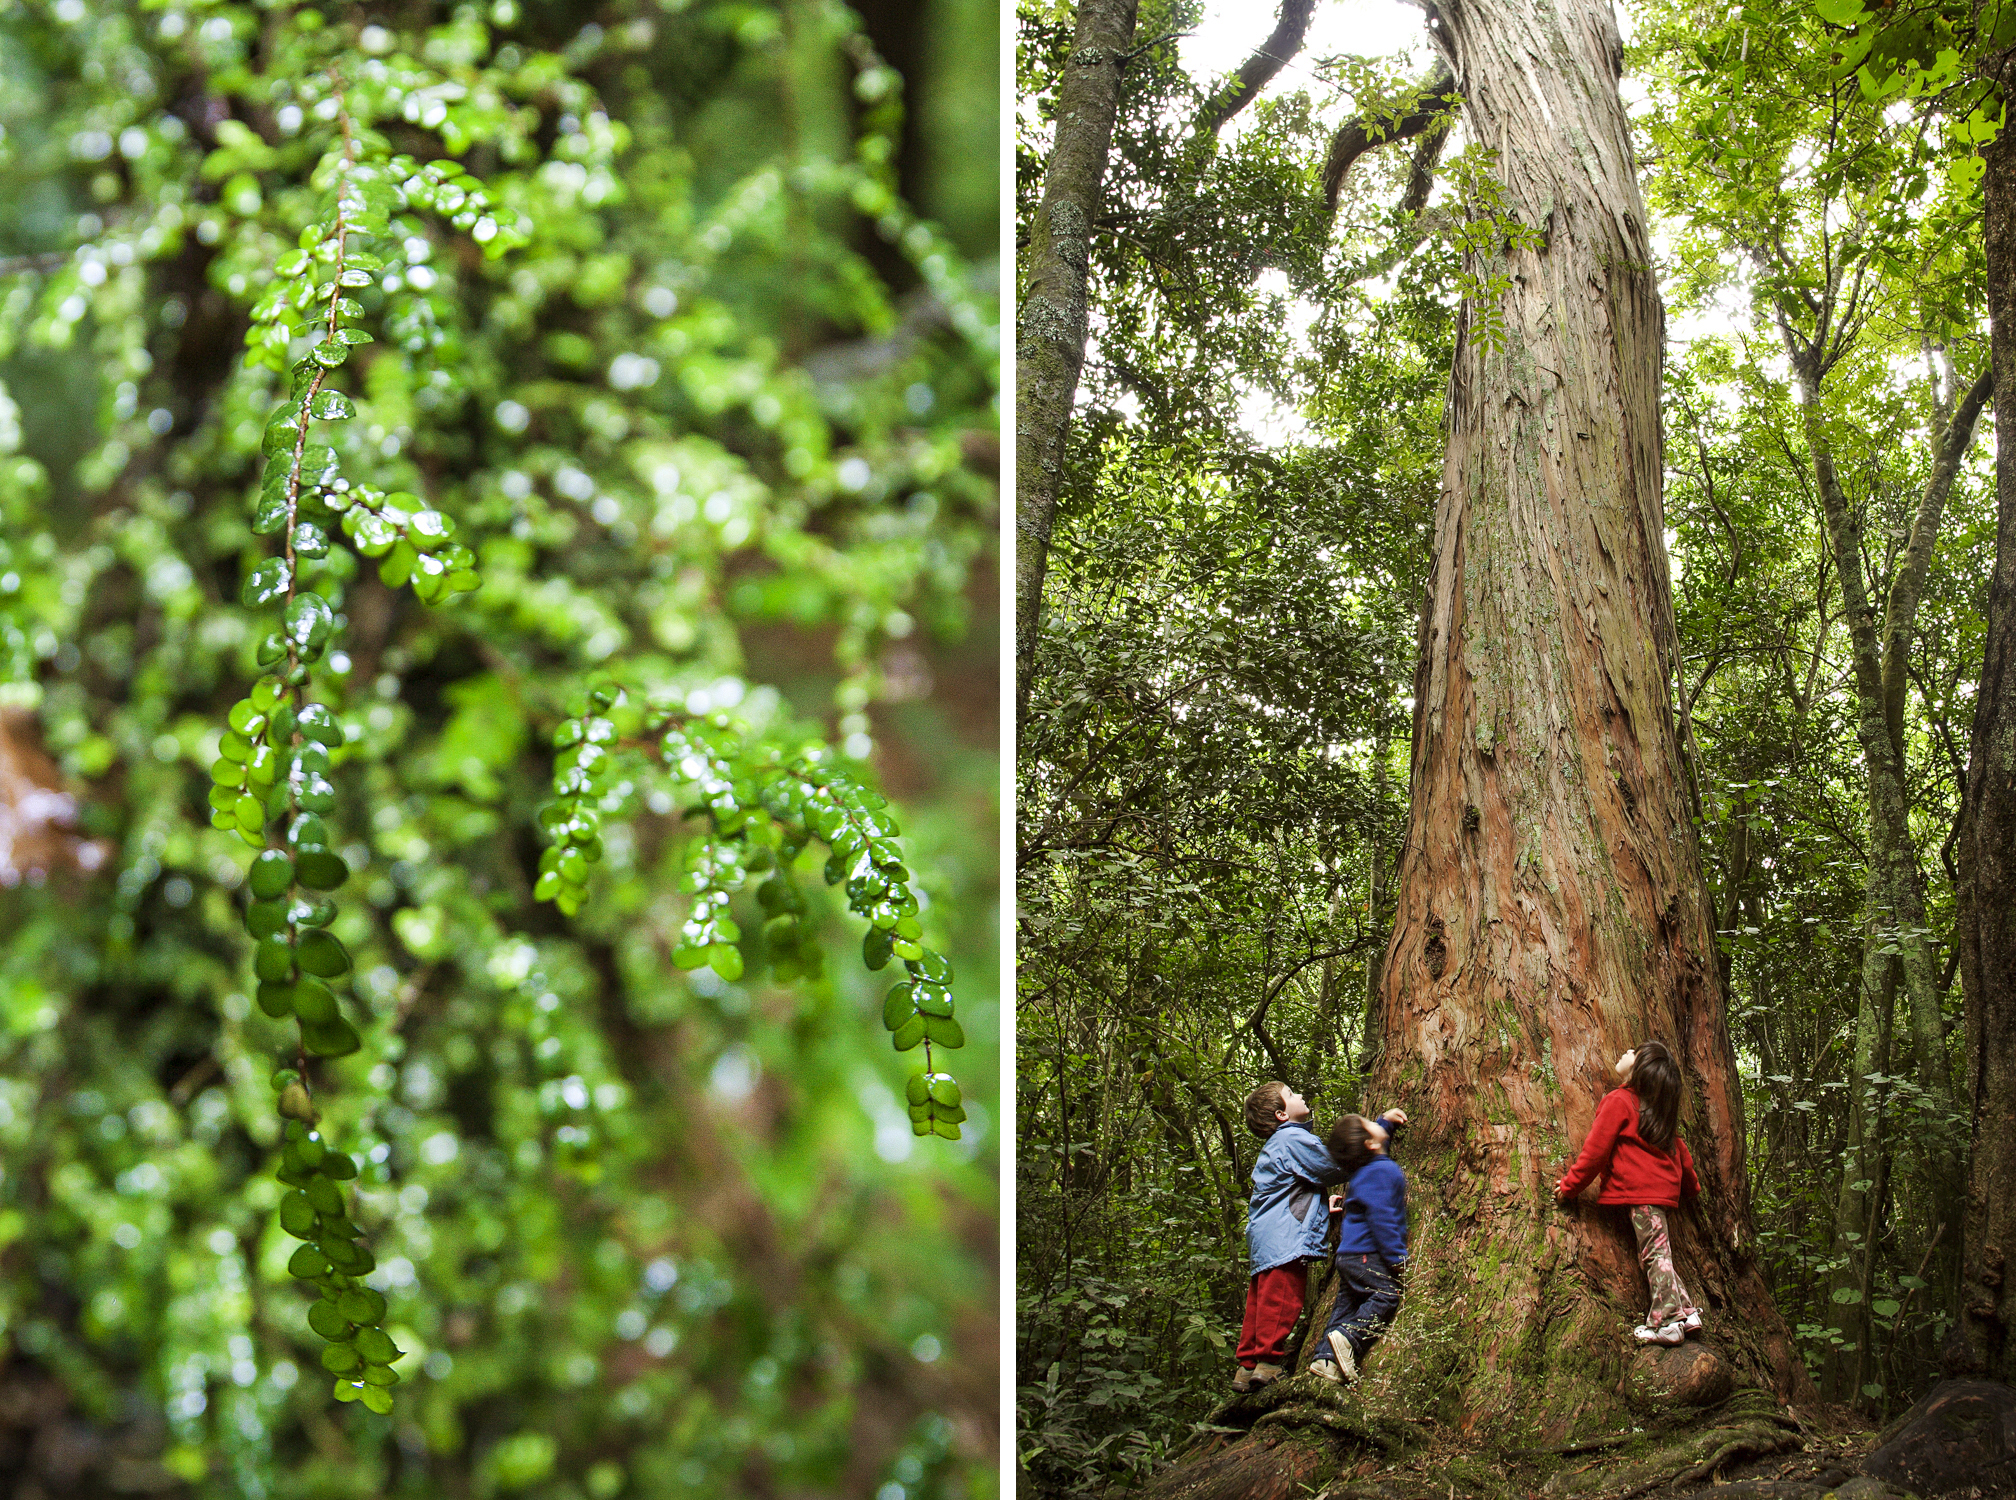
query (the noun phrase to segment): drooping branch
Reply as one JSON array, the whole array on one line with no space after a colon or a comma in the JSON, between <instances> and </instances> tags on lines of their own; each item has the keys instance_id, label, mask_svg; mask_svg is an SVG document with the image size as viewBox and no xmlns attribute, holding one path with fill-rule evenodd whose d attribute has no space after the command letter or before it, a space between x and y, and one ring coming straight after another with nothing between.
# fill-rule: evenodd
<instances>
[{"instance_id":1,"label":"drooping branch","mask_svg":"<svg viewBox=\"0 0 2016 1500\"><path fill-rule=\"evenodd\" d=\"M1344 179L1353 163L1371 150L1388 142L1416 137L1452 115L1459 100L1453 74L1445 63L1439 63L1405 113L1396 116L1390 111L1374 111L1356 116L1340 126L1332 140L1324 168L1323 187L1327 215L1334 219ZM1432 168L1432 156L1425 164L1417 154L1414 177L1409 186L1408 199L1416 197L1417 180ZM1421 184L1419 197L1425 203L1425 184Z\"/></svg>"},{"instance_id":2,"label":"drooping branch","mask_svg":"<svg viewBox=\"0 0 2016 1500\"><path fill-rule=\"evenodd\" d=\"M1315 0L1282 0L1275 29L1261 46L1211 96L1200 111L1193 132L1198 135L1214 135L1255 97L1301 49L1315 8Z\"/></svg>"}]
</instances>

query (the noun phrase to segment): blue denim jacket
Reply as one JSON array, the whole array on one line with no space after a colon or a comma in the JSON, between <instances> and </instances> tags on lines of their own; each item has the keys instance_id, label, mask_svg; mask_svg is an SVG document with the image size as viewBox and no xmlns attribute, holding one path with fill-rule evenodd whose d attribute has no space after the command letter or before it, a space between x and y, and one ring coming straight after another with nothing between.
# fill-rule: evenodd
<instances>
[{"instance_id":1,"label":"blue denim jacket","mask_svg":"<svg viewBox=\"0 0 2016 1500\"><path fill-rule=\"evenodd\" d=\"M1323 1189L1341 1176L1321 1141L1305 1124L1297 1122L1281 1124L1264 1144L1253 1170L1247 1233L1251 1276L1297 1260L1322 1256L1328 1223L1327 1197Z\"/></svg>"}]
</instances>

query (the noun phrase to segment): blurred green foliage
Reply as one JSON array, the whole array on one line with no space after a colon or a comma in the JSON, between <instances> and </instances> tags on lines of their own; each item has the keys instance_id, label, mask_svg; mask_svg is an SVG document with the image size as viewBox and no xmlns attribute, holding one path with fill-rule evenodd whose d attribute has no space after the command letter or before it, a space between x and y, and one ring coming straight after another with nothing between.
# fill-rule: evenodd
<instances>
[{"instance_id":1,"label":"blurred green foliage","mask_svg":"<svg viewBox=\"0 0 2016 1500\"><path fill-rule=\"evenodd\" d=\"M995 77L966 0L855 13L838 4L307 6L0 4L0 765L12 822L0 913L0 1468L19 1494L662 1496L723 1490L927 1496L992 1493L995 953L993 618L995 311L993 247ZM572 919L537 901L561 726L578 740L629 704L670 706L713 744L790 746L881 844L889 798L906 835L836 890L766 843L790 923L703 850L733 846L751 817L627 743L591 784L597 852ZM344 1208L370 1252L402 1383L392 1413L332 1404L278 1209L284 1066L306 1072L321 1136L360 1168ZM291 909L300 967L327 974L360 1037L355 1053L310 1059L255 995L244 842L280 842L311 814L351 873L332 912ZM965 1098L934 1082L922 1107L966 1113L963 1140L920 1140L847 898L919 976L917 1011L965 1051ZM228 713L265 670L329 710L328 742L258 809L212 800L213 767L274 731ZM284 557L282 584L328 601L275 655L282 598L241 605L248 579ZM428 181L342 210L341 161L402 159ZM311 260L336 212L375 243L340 288ZM259 516L263 448L287 461L285 536ZM305 369L312 313L371 338ZM467 551L382 546L359 509ZM680 969L696 898L710 904L710 968ZM936 1014L933 963L958 970L960 1022ZM448 557L477 589L425 586L425 556ZM906 80L887 61L901 47L940 69ZM266 444L273 413L310 433Z\"/></svg>"}]
</instances>

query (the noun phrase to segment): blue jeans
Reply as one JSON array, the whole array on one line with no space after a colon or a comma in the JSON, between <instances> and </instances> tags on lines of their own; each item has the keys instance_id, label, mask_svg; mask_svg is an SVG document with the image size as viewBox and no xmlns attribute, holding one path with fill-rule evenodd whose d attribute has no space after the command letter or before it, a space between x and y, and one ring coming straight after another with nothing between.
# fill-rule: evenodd
<instances>
[{"instance_id":1,"label":"blue jeans","mask_svg":"<svg viewBox=\"0 0 2016 1500\"><path fill-rule=\"evenodd\" d=\"M1323 1339L1317 1342L1310 1361L1334 1358L1326 1336L1330 1331L1342 1332L1350 1344L1355 1359L1362 1361L1390 1322L1400 1302L1400 1289L1383 1260L1374 1254L1339 1254L1335 1260L1339 1285L1333 1311Z\"/></svg>"}]
</instances>

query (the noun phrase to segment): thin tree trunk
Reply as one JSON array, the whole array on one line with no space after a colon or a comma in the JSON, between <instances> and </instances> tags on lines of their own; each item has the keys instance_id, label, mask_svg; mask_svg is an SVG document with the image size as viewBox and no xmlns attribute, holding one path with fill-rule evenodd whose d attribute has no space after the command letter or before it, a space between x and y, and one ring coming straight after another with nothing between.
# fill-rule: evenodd
<instances>
[{"instance_id":1,"label":"thin tree trunk","mask_svg":"<svg viewBox=\"0 0 2016 1500\"><path fill-rule=\"evenodd\" d=\"M1018 722L1026 709L1055 512L1061 486L1066 436L1088 338L1088 278L1091 234L1099 214L1125 58L1135 33L1137 0L1080 0L1072 50L1059 88L1054 140L1039 207L1032 225L1017 318L1016 696Z\"/></svg>"},{"instance_id":2,"label":"thin tree trunk","mask_svg":"<svg viewBox=\"0 0 2016 1500\"><path fill-rule=\"evenodd\" d=\"M1900 560L1887 599L1881 645L1881 687L1885 723L1902 794L1904 759L1903 721L1909 644L1942 519L1944 506L1994 384L1992 362L1961 398L1936 442L1933 469L1915 514L1904 557ZM1917 942L1925 968L1925 983L1910 990L1913 1045L1919 1084L1944 1108L1951 1109L1952 1093L1937 982L1932 979L1930 945L1924 929L1922 893L1918 898ZM1945 1193L1935 1220L1942 1219L1955 1194ZM1912 860L1912 884L1919 885L1915 856Z\"/></svg>"},{"instance_id":3,"label":"thin tree trunk","mask_svg":"<svg viewBox=\"0 0 2016 1500\"><path fill-rule=\"evenodd\" d=\"M1900 978L1905 993L1919 1084L1934 1103L1936 1117L1951 1111L1952 1093L1921 878L1911 837L1901 738L1904 657L1944 503L1987 394L1987 377L1975 383L1943 434L1931 477L1886 603L1886 619L1880 633L1862 568L1860 524L1838 478L1820 404L1821 363L1817 343L1800 344L1787 328L1785 336L1799 383L1799 400L1848 627L1869 810L1869 848L1856 1049L1848 1139L1836 1196L1833 1291L1854 1297L1834 1304L1846 1347L1830 1368L1829 1393L1836 1399L1857 1400L1871 1327L1861 1289L1873 1230L1867 1184L1877 1175L1868 1074L1880 1070L1865 1061L1891 1026L1891 1009ZM1958 1202L1957 1160L1948 1152L1929 1152L1934 1221L1950 1217Z\"/></svg>"},{"instance_id":4,"label":"thin tree trunk","mask_svg":"<svg viewBox=\"0 0 2016 1500\"><path fill-rule=\"evenodd\" d=\"M1973 1143L1965 1214L1965 1241L1958 1326L1949 1354L1950 1367L2016 1381L2016 1279L2008 1262L2016 1256L2016 129L2007 128L1985 151L1984 225L1997 435L1997 544L1987 612L1987 636L1971 744L1960 855L1963 908L1961 970L1965 999ZM1992 59L1984 71L1999 84L2004 100L2016 99L2016 47Z\"/></svg>"}]
</instances>

